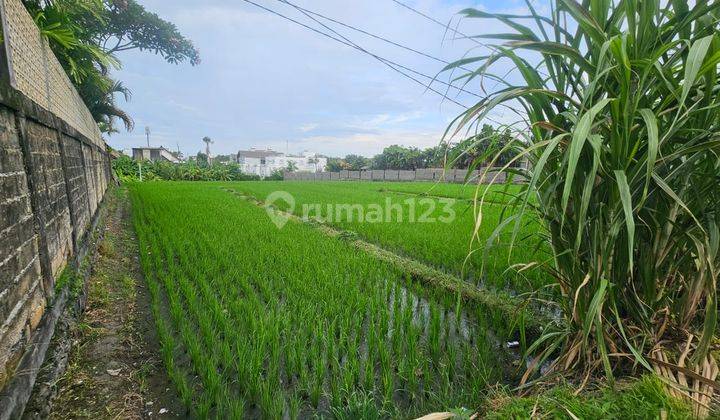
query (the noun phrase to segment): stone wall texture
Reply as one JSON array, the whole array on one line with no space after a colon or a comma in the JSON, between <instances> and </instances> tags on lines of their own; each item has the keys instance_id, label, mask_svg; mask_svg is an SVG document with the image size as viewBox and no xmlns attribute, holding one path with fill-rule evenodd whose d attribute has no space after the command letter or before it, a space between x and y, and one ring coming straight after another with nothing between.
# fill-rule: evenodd
<instances>
[{"instance_id":1,"label":"stone wall texture","mask_svg":"<svg viewBox=\"0 0 720 420\"><path fill-rule=\"evenodd\" d=\"M291 172L284 173L284 180L296 180L300 181L323 180L336 180L340 181L347 180L388 181L426 181L460 183L468 182L473 183L504 183L506 179L505 173L501 173L496 177L498 170L491 169L484 178L482 175L486 168L472 171L468 174L468 170L460 169L424 168L426 169L408 170L372 170L354 171L324 172L317 173Z\"/></svg>"},{"instance_id":2,"label":"stone wall texture","mask_svg":"<svg viewBox=\"0 0 720 420\"><path fill-rule=\"evenodd\" d=\"M21 358L30 350L28 344L55 296L55 284L64 269L77 255L79 244L87 242L91 223L107 188L110 175L109 157L106 151L50 114L37 109L35 113L0 104L0 394L14 376L23 374L16 371Z\"/></svg>"}]
</instances>

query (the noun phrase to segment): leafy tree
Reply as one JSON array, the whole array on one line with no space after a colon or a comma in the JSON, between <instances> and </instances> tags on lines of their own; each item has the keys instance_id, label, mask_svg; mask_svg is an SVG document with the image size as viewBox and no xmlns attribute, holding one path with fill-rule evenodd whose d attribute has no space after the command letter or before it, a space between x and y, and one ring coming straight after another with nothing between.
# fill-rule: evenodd
<instances>
[{"instance_id":1,"label":"leafy tree","mask_svg":"<svg viewBox=\"0 0 720 420\"><path fill-rule=\"evenodd\" d=\"M200 62L199 53L190 41L180 34L174 25L147 11L134 0L22 0L60 62L103 132L109 133L116 132L115 121L119 118L129 131L132 127L132 119L118 107L115 101L117 95L123 96L126 100L130 97L128 88L110 76L111 69L120 67L120 63L114 54L133 49L155 52L171 63L189 61L193 66Z\"/></svg>"},{"instance_id":2,"label":"leafy tree","mask_svg":"<svg viewBox=\"0 0 720 420\"><path fill-rule=\"evenodd\" d=\"M472 136L460 142L452 144L443 143L439 146L422 149L393 145L386 148L379 154L370 159L357 155L351 154L343 158L332 158L328 160L327 170L333 172L344 170L359 170L368 166L374 169L414 170L419 168L442 167L447 166L453 168L464 169L473 168L487 164L490 158L507 145L513 142L513 138L508 130L500 132L492 126L485 124L477 135ZM510 161L515 155L513 150L507 150L502 153L494 164L503 165Z\"/></svg>"},{"instance_id":3,"label":"leafy tree","mask_svg":"<svg viewBox=\"0 0 720 420\"><path fill-rule=\"evenodd\" d=\"M422 150L418 158L419 166L416 167L419 168L442 167L444 164L445 150L447 148L438 146L439 147L432 147Z\"/></svg>"},{"instance_id":4,"label":"leafy tree","mask_svg":"<svg viewBox=\"0 0 720 420\"><path fill-rule=\"evenodd\" d=\"M297 164L293 161L288 161L287 166L285 170L288 172L295 172L297 169Z\"/></svg>"},{"instance_id":5,"label":"leafy tree","mask_svg":"<svg viewBox=\"0 0 720 420\"><path fill-rule=\"evenodd\" d=\"M235 159L235 155L233 154L229 154L231 155L217 155L213 158L213 162L216 163L221 163L226 164L234 161Z\"/></svg>"},{"instance_id":6,"label":"leafy tree","mask_svg":"<svg viewBox=\"0 0 720 420\"><path fill-rule=\"evenodd\" d=\"M277 169L279 170L274 170L270 175L262 179L266 180L271 181L276 181L283 180L284 178L283 170L281 169Z\"/></svg>"},{"instance_id":7,"label":"leafy tree","mask_svg":"<svg viewBox=\"0 0 720 420\"><path fill-rule=\"evenodd\" d=\"M365 167L370 165L370 159L363 156L352 154L348 154L344 159L348 166L349 166L348 170L360 170Z\"/></svg>"},{"instance_id":8,"label":"leafy tree","mask_svg":"<svg viewBox=\"0 0 720 420\"><path fill-rule=\"evenodd\" d=\"M119 94L128 102L132 96L130 90L119 81L115 81L108 89L103 85L98 87L88 81L79 85L79 92L86 102L86 104L98 125L101 131L109 134L118 132L114 122L119 119L128 131L132 130L134 126L134 121L127 113L117 106L116 101L116 95Z\"/></svg>"},{"instance_id":9,"label":"leafy tree","mask_svg":"<svg viewBox=\"0 0 720 420\"><path fill-rule=\"evenodd\" d=\"M495 165L500 166L504 165L510 161L515 156L515 152L511 148L500 153L507 145L513 143L513 138L511 134L508 130L500 131L488 124L483 124L479 133L470 137L458 143L449 145L447 155L447 164L453 168L466 169L481 166L488 164L491 159L498 155ZM443 159L441 154L439 163L442 167Z\"/></svg>"},{"instance_id":10,"label":"leafy tree","mask_svg":"<svg viewBox=\"0 0 720 420\"><path fill-rule=\"evenodd\" d=\"M350 165L344 159L340 158L329 158L327 162L326 170L330 172L338 172L342 170L346 170L350 169Z\"/></svg>"},{"instance_id":11,"label":"leafy tree","mask_svg":"<svg viewBox=\"0 0 720 420\"><path fill-rule=\"evenodd\" d=\"M391 145L393 146L386 147L381 154L375 156L372 161L372 169L388 169L411 170L422 167L421 151L417 148L413 147L409 148L397 145Z\"/></svg>"},{"instance_id":12,"label":"leafy tree","mask_svg":"<svg viewBox=\"0 0 720 420\"><path fill-rule=\"evenodd\" d=\"M192 65L200 64L200 57L198 51L191 42L181 35L175 25L160 18L157 14L146 11L144 7L133 0L103 0L105 6L103 15L106 25L98 25L91 30L96 34L98 42L106 53L112 54L133 49L152 52L160 55L169 63L177 64L186 60Z\"/></svg>"},{"instance_id":13,"label":"leafy tree","mask_svg":"<svg viewBox=\"0 0 720 420\"><path fill-rule=\"evenodd\" d=\"M195 163L199 166L203 167L207 167L209 162L208 161L208 155L200 151L197 152L195 159Z\"/></svg>"},{"instance_id":14,"label":"leafy tree","mask_svg":"<svg viewBox=\"0 0 720 420\"><path fill-rule=\"evenodd\" d=\"M315 157L311 157L313 158L309 158L308 161L309 164L313 164L315 168L316 173L317 171L317 164L319 163L319 159Z\"/></svg>"}]
</instances>

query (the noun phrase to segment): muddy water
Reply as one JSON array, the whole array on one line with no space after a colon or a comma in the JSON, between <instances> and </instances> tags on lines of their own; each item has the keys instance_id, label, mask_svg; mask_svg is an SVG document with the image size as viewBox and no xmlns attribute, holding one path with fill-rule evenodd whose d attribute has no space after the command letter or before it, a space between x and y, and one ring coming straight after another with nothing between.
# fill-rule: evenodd
<instances>
[{"instance_id":1,"label":"muddy water","mask_svg":"<svg viewBox=\"0 0 720 420\"><path fill-rule=\"evenodd\" d=\"M423 337L427 337L431 334L432 321L431 317L433 306L438 313L440 329L439 336L445 338L447 345L453 345L459 347L464 342L471 346L485 346L498 355L499 359L515 361L520 360L520 356L516 351L507 348L506 342L501 340L496 332L486 326L482 327L476 315L466 310L460 304L459 311L454 308L448 308L441 305L417 294L398 282L394 282L394 288L392 285L388 304L390 317L389 321L391 326L394 319L396 310L402 315L409 305L412 311L412 319L413 325L423 328ZM389 328L388 338L392 337L393 329ZM396 299L400 301L396 306Z\"/></svg>"}]
</instances>

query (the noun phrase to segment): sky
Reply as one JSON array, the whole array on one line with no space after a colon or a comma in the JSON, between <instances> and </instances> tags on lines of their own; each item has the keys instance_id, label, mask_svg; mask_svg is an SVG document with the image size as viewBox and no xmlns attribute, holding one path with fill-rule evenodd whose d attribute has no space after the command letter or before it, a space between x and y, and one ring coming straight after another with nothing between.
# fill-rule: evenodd
<instances>
[{"instance_id":1,"label":"sky","mask_svg":"<svg viewBox=\"0 0 720 420\"><path fill-rule=\"evenodd\" d=\"M330 156L344 156L350 153L373 156L392 143L423 148L438 145L447 124L464 109L390 69L375 58L313 32L240 0L175 0L139 0L147 9L174 23L199 48L202 63L194 67L188 63L170 64L150 52L130 51L118 54L122 67L113 73L133 91L129 103L118 97L118 104L134 118L135 130L116 133L107 138L109 144L128 153L132 147L146 145L145 126L150 127L150 145L182 150L186 156L204 149L203 136L214 139L211 149L212 155L235 153L240 149L264 148L293 153L311 151ZM442 27L389 0L292 0L297 5L384 37L446 61L456 60L466 55L482 55L488 51L467 39L456 39ZM402 0L442 22L450 22L460 31L471 35L508 31L500 25L487 20L460 19L457 13L467 6L487 11L516 12L524 10L521 0L490 1L452 0ZM333 24L332 28L370 52L434 77L444 67L443 63L412 53ZM278 0L254 0L260 4L325 31L298 11ZM479 99L467 93L451 91L448 96L467 107ZM469 85L466 89L479 93L479 85ZM444 93L445 87L437 82L432 86ZM438 79L448 82L450 74L443 74ZM508 115L496 114L495 119L508 119Z\"/></svg>"}]
</instances>

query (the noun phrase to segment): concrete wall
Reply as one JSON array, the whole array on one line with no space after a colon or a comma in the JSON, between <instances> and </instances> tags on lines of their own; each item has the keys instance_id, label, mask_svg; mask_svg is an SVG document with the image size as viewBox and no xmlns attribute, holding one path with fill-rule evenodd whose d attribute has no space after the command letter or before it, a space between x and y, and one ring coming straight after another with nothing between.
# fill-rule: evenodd
<instances>
[{"instance_id":1,"label":"concrete wall","mask_svg":"<svg viewBox=\"0 0 720 420\"><path fill-rule=\"evenodd\" d=\"M398 180L401 181L411 181L415 180L416 172L414 171L405 170L401 170L399 171L398 172Z\"/></svg>"},{"instance_id":2,"label":"concrete wall","mask_svg":"<svg viewBox=\"0 0 720 420\"><path fill-rule=\"evenodd\" d=\"M36 346L29 346L48 309L54 304L55 284L63 270L80 252L81 244L86 242L91 222L106 191L110 175L110 164L107 152L59 119L8 87L0 87L0 397L7 395L7 388L15 376L29 375L16 373L19 363L29 354L38 352Z\"/></svg>"},{"instance_id":3,"label":"concrete wall","mask_svg":"<svg viewBox=\"0 0 720 420\"><path fill-rule=\"evenodd\" d=\"M2 0L3 43L0 52L0 420L20 418L55 330L55 326L68 301L69 289L55 286L66 265L77 263L87 251L91 228L110 178L109 156L100 132L93 118L32 19L19 0Z\"/></svg>"},{"instance_id":4,"label":"concrete wall","mask_svg":"<svg viewBox=\"0 0 720 420\"><path fill-rule=\"evenodd\" d=\"M387 181L398 181L399 179L399 171L397 170L385 170L384 176L384 180Z\"/></svg>"},{"instance_id":5,"label":"concrete wall","mask_svg":"<svg viewBox=\"0 0 720 420\"><path fill-rule=\"evenodd\" d=\"M375 181L382 181L384 180L385 172L384 170L370 170L371 176L370 180L371 179Z\"/></svg>"},{"instance_id":6,"label":"concrete wall","mask_svg":"<svg viewBox=\"0 0 720 420\"><path fill-rule=\"evenodd\" d=\"M468 177L468 170L460 169L424 168L426 169L408 170L373 170L353 171L327 172L314 173L296 172L287 172L283 175L285 180L300 180L304 181L317 180L341 180L390 181L426 181L464 183L465 182L478 182L486 168L482 168L471 172ZM489 170L487 176L481 180L481 183L491 183L497 171ZM500 173L494 183L504 183L506 179L505 173Z\"/></svg>"}]
</instances>

